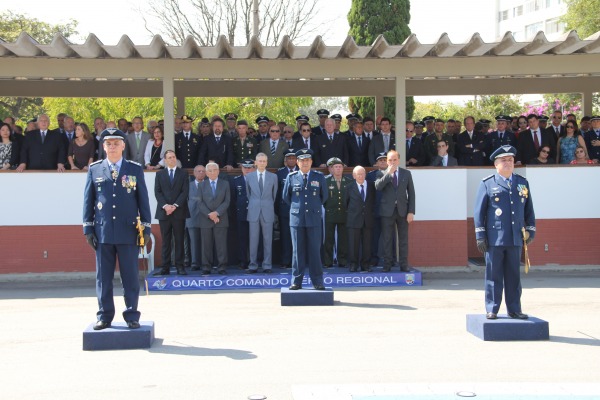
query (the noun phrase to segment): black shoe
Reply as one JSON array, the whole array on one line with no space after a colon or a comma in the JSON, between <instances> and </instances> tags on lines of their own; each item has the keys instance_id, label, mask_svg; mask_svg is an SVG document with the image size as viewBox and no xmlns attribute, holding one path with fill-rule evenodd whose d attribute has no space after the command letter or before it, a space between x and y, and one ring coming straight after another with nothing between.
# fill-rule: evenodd
<instances>
[{"instance_id":1,"label":"black shoe","mask_svg":"<svg viewBox=\"0 0 600 400\"><path fill-rule=\"evenodd\" d=\"M357 267L353 266L349 268L349 272L355 272L357 271Z\"/></svg>"},{"instance_id":2,"label":"black shoe","mask_svg":"<svg viewBox=\"0 0 600 400\"><path fill-rule=\"evenodd\" d=\"M362 270L362 272L370 272L372 271L370 267L366 266L368 267L363 267Z\"/></svg>"},{"instance_id":3,"label":"black shoe","mask_svg":"<svg viewBox=\"0 0 600 400\"><path fill-rule=\"evenodd\" d=\"M384 272L389 272L391 271L391 267L389 266L384 266L382 270Z\"/></svg>"},{"instance_id":4,"label":"black shoe","mask_svg":"<svg viewBox=\"0 0 600 400\"><path fill-rule=\"evenodd\" d=\"M286 264L282 265L279 267L282 269L287 269L291 268L291 266Z\"/></svg>"},{"instance_id":5,"label":"black shoe","mask_svg":"<svg viewBox=\"0 0 600 400\"><path fill-rule=\"evenodd\" d=\"M201 270L201 268L197 266L195 266L191 268L191 271L197 271Z\"/></svg>"},{"instance_id":6,"label":"black shoe","mask_svg":"<svg viewBox=\"0 0 600 400\"><path fill-rule=\"evenodd\" d=\"M325 289L324 285L314 285L314 289L316 290L320 290L321 291L325 290Z\"/></svg>"},{"instance_id":7,"label":"black shoe","mask_svg":"<svg viewBox=\"0 0 600 400\"><path fill-rule=\"evenodd\" d=\"M492 312L488 312L486 315L486 319L494 320L497 319L497 314Z\"/></svg>"},{"instance_id":8,"label":"black shoe","mask_svg":"<svg viewBox=\"0 0 600 400\"><path fill-rule=\"evenodd\" d=\"M255 269L247 269L246 272L248 274L252 274L257 273L257 270Z\"/></svg>"},{"instance_id":9,"label":"black shoe","mask_svg":"<svg viewBox=\"0 0 600 400\"><path fill-rule=\"evenodd\" d=\"M111 327L111 324L112 323L100 320L93 326L93 330L102 330Z\"/></svg>"},{"instance_id":10,"label":"black shoe","mask_svg":"<svg viewBox=\"0 0 600 400\"><path fill-rule=\"evenodd\" d=\"M140 327L140 325L138 321L127 321L127 325L129 329L139 329Z\"/></svg>"},{"instance_id":11,"label":"black shoe","mask_svg":"<svg viewBox=\"0 0 600 400\"><path fill-rule=\"evenodd\" d=\"M248 266L246 264L242 263L239 264L239 269L242 270L247 270L248 268Z\"/></svg>"},{"instance_id":12,"label":"black shoe","mask_svg":"<svg viewBox=\"0 0 600 400\"><path fill-rule=\"evenodd\" d=\"M188 274L185 269L185 267L177 267L177 275L188 275Z\"/></svg>"},{"instance_id":13,"label":"black shoe","mask_svg":"<svg viewBox=\"0 0 600 400\"><path fill-rule=\"evenodd\" d=\"M222 275L227 275L227 272L225 268L220 268L219 270L218 268L218 273Z\"/></svg>"},{"instance_id":14,"label":"black shoe","mask_svg":"<svg viewBox=\"0 0 600 400\"><path fill-rule=\"evenodd\" d=\"M293 284L289 287L289 290L298 290L302 289L302 286L301 285Z\"/></svg>"},{"instance_id":15,"label":"black shoe","mask_svg":"<svg viewBox=\"0 0 600 400\"><path fill-rule=\"evenodd\" d=\"M407 266L402 266L401 268L400 266L400 271L403 272L409 272L410 270L411 269Z\"/></svg>"},{"instance_id":16,"label":"black shoe","mask_svg":"<svg viewBox=\"0 0 600 400\"><path fill-rule=\"evenodd\" d=\"M520 319L525 320L523 319L528 319L528 315L520 312L509 312L508 315L511 318L516 319Z\"/></svg>"},{"instance_id":17,"label":"black shoe","mask_svg":"<svg viewBox=\"0 0 600 400\"><path fill-rule=\"evenodd\" d=\"M168 267L162 267L161 269L157 270L153 273L153 276L157 276L170 275L170 268Z\"/></svg>"},{"instance_id":18,"label":"black shoe","mask_svg":"<svg viewBox=\"0 0 600 400\"><path fill-rule=\"evenodd\" d=\"M211 274L211 270L209 269L202 269L201 274L204 275L209 275Z\"/></svg>"},{"instance_id":19,"label":"black shoe","mask_svg":"<svg viewBox=\"0 0 600 400\"><path fill-rule=\"evenodd\" d=\"M272 270L270 269L264 269L262 272L265 274L271 274L272 272Z\"/></svg>"}]
</instances>

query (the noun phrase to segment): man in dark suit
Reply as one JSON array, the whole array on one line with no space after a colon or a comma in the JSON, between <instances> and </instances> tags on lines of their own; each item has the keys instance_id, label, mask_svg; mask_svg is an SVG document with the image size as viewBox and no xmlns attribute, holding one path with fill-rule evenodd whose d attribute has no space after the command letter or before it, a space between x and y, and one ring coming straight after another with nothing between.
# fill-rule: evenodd
<instances>
[{"instance_id":1,"label":"man in dark suit","mask_svg":"<svg viewBox=\"0 0 600 400\"><path fill-rule=\"evenodd\" d=\"M362 166L369 166L368 151L369 150L370 140L364 136L363 123L359 121L354 123L353 129L353 133L350 133L347 139L349 158L348 167Z\"/></svg>"},{"instance_id":2,"label":"man in dark suit","mask_svg":"<svg viewBox=\"0 0 600 400\"><path fill-rule=\"evenodd\" d=\"M61 134L63 141L65 149L65 153L68 158L68 151L70 143L76 138L75 131L75 123L73 118L69 116L64 116L63 121L63 125L64 129L62 129ZM68 161L65 167L70 170L70 165ZM59 131L59 129L56 130Z\"/></svg>"},{"instance_id":3,"label":"man in dark suit","mask_svg":"<svg viewBox=\"0 0 600 400\"><path fill-rule=\"evenodd\" d=\"M48 130L50 121L47 115L43 114L38 117L38 129L27 132L22 144L20 158L20 163L16 170L21 173L24 169L36 170L56 170L59 172L65 172L66 153L64 144L64 140L59 132Z\"/></svg>"},{"instance_id":4,"label":"man in dark suit","mask_svg":"<svg viewBox=\"0 0 600 400\"><path fill-rule=\"evenodd\" d=\"M165 163L165 168L156 173L154 190L157 202L155 217L159 222L162 239L162 268L156 271L153 275L169 275L171 263L171 245L174 238L175 254L175 265L178 275L187 275L184 264L184 245L185 223L186 219L189 215L187 202L189 190L189 181L188 174L177 166L177 159L174 150L167 150L164 155Z\"/></svg>"},{"instance_id":5,"label":"man in dark suit","mask_svg":"<svg viewBox=\"0 0 600 400\"><path fill-rule=\"evenodd\" d=\"M313 135L322 135L326 134L325 127L324 125L327 118L329 117L330 113L328 110L324 109L318 109L317 113L319 120L319 125L312 128L312 131ZM296 148L297 149L298 148L294 146L294 148Z\"/></svg>"},{"instance_id":6,"label":"man in dark suit","mask_svg":"<svg viewBox=\"0 0 600 400\"><path fill-rule=\"evenodd\" d=\"M457 135L456 146L456 152L458 155L458 164L466 166L483 166L485 163L486 152L488 149L488 141L485 134L476 130L474 117L468 115L464 120L466 130Z\"/></svg>"},{"instance_id":7,"label":"man in dark suit","mask_svg":"<svg viewBox=\"0 0 600 400\"><path fill-rule=\"evenodd\" d=\"M374 222L374 216L373 212L376 192L373 182L366 181L366 170L361 166L356 166L353 171L353 175L354 181L347 185L345 201L347 212L347 216L346 227L348 231L348 244L349 250L348 252L349 272L355 272L359 270L370 272L371 256L372 230Z\"/></svg>"},{"instance_id":8,"label":"man in dark suit","mask_svg":"<svg viewBox=\"0 0 600 400\"><path fill-rule=\"evenodd\" d=\"M408 260L408 225L413 221L415 212L415 193L411 172L399 167L399 156L397 152L392 150L387 153L387 160L388 168L384 171L378 171L378 178L375 182L375 188L383 193L379 211L381 218L384 258L384 272L390 271L393 264L393 242L397 230L399 241L399 258L400 270L404 272L409 271Z\"/></svg>"},{"instance_id":9,"label":"man in dark suit","mask_svg":"<svg viewBox=\"0 0 600 400\"><path fill-rule=\"evenodd\" d=\"M138 276L139 233L134 222L137 218L143 229L144 244L150 239L151 213L142 165L122 158L125 147L125 135L116 129L106 129L101 136L107 159L90 164L84 191L83 212L83 231L88 243L96 252L96 291L99 307L97 314L97 322L92 329L100 330L110 327L115 314L113 294L113 281L117 257L124 294L126 308L122 316L131 330L139 328L140 313L137 308L140 288Z\"/></svg>"},{"instance_id":10,"label":"man in dark suit","mask_svg":"<svg viewBox=\"0 0 600 400\"><path fill-rule=\"evenodd\" d=\"M545 130L550 133L553 137L556 142L561 135L566 135L566 130L564 125L562 125L562 113L559 109L553 112L551 119L552 119L550 126L544 128L540 122L540 128Z\"/></svg>"},{"instance_id":11,"label":"man in dark suit","mask_svg":"<svg viewBox=\"0 0 600 400\"><path fill-rule=\"evenodd\" d=\"M213 133L204 138L198 162L199 165L204 165L212 161L216 163L220 168L224 168L228 171L232 170L234 163L233 146L231 137L227 135L223 135L224 124L221 119L215 119L212 124Z\"/></svg>"},{"instance_id":12,"label":"man in dark suit","mask_svg":"<svg viewBox=\"0 0 600 400\"><path fill-rule=\"evenodd\" d=\"M588 152L590 160L596 160L596 162L600 161L600 116L595 115L590 118L591 120L591 129L585 133L584 137Z\"/></svg>"},{"instance_id":13,"label":"man in dark suit","mask_svg":"<svg viewBox=\"0 0 600 400\"><path fill-rule=\"evenodd\" d=\"M517 164L525 165L533 158L537 157L539 146L549 146L551 150L550 157L555 158L556 156L556 143L551 132L544 131L539 128L539 120L537 114L529 114L527 118L528 120L529 129L519 133L519 138L517 144L517 155L516 153Z\"/></svg>"},{"instance_id":14,"label":"man in dark suit","mask_svg":"<svg viewBox=\"0 0 600 400\"><path fill-rule=\"evenodd\" d=\"M284 161L285 165L277 171L278 187L277 197L275 203L275 210L278 216L279 224L281 251L281 268L290 268L292 260L292 245L290 229L290 206L286 203L282 197L283 188L287 177L289 174L298 170L297 163L296 153L293 149L289 149L285 156Z\"/></svg>"},{"instance_id":15,"label":"man in dark suit","mask_svg":"<svg viewBox=\"0 0 600 400\"><path fill-rule=\"evenodd\" d=\"M258 126L257 136L256 134L255 138L258 144L263 140L269 139L269 132L268 134L269 126L269 118L266 116L259 116L255 121Z\"/></svg>"},{"instance_id":16,"label":"man in dark suit","mask_svg":"<svg viewBox=\"0 0 600 400\"><path fill-rule=\"evenodd\" d=\"M314 153L317 149L318 145L316 141L317 136L313 134L309 123L304 123L300 125L299 131L301 136L297 137L292 140L292 149L299 150L305 148L311 149Z\"/></svg>"},{"instance_id":17,"label":"man in dark suit","mask_svg":"<svg viewBox=\"0 0 600 400\"><path fill-rule=\"evenodd\" d=\"M451 166L458 166L458 163L456 159L448 154L448 144L444 139L440 139L437 144L438 155L431 162L430 166L444 166L442 167Z\"/></svg>"},{"instance_id":18,"label":"man in dark suit","mask_svg":"<svg viewBox=\"0 0 600 400\"><path fill-rule=\"evenodd\" d=\"M406 124L406 166L420 166L424 165L425 161L425 153L422 142L419 137L414 136L415 127L413 122L408 121Z\"/></svg>"},{"instance_id":19,"label":"man in dark suit","mask_svg":"<svg viewBox=\"0 0 600 400\"><path fill-rule=\"evenodd\" d=\"M186 226L190 239L191 263L191 271L197 271L201 269L201 235L200 220L202 217L200 214L200 200L199 191L201 182L205 180L206 176L205 166L197 165L194 169L194 179L189 183L188 202L189 217L186 220Z\"/></svg>"},{"instance_id":20,"label":"man in dark suit","mask_svg":"<svg viewBox=\"0 0 600 400\"><path fill-rule=\"evenodd\" d=\"M292 268L292 283L290 290L301 290L306 267L309 267L309 275L315 289L324 291L323 276L320 253L322 241L322 209L328 195L324 176L321 172L311 170L313 152L309 149L302 149L296 153L300 169L299 171L290 173L286 179L282 195L285 202L290 205L290 227L293 247Z\"/></svg>"},{"instance_id":21,"label":"man in dark suit","mask_svg":"<svg viewBox=\"0 0 600 400\"><path fill-rule=\"evenodd\" d=\"M375 135L372 140L370 144L369 151L369 159L370 165L376 165L376 159L378 154L384 152L386 153L390 150L396 150L395 141L395 135L391 128L391 121L385 117L381 119L380 127L381 125L381 131L379 135Z\"/></svg>"},{"instance_id":22,"label":"man in dark suit","mask_svg":"<svg viewBox=\"0 0 600 400\"><path fill-rule=\"evenodd\" d=\"M268 156L267 168L279 168L283 166L284 155L290 147L287 144L281 137L281 130L278 125L269 126L269 139L262 140L259 145L259 151Z\"/></svg>"},{"instance_id":23,"label":"man in dark suit","mask_svg":"<svg viewBox=\"0 0 600 400\"><path fill-rule=\"evenodd\" d=\"M335 121L329 117L325 122L326 135L320 135L316 136L317 148L315 155L316 164L321 168L325 168L328 160L335 157L339 158L346 166L349 158L348 155L348 147L346 143L346 136L335 132Z\"/></svg>"},{"instance_id":24,"label":"man in dark suit","mask_svg":"<svg viewBox=\"0 0 600 400\"><path fill-rule=\"evenodd\" d=\"M228 209L230 202L230 185L228 181L219 177L219 165L213 162L206 164L206 173L208 177L200 184L199 193L199 203L202 251L202 274L210 274L212 265L213 255L213 246L216 247L218 266L218 273L223 274L227 274L226 266L227 264L227 231L229 226L228 217Z\"/></svg>"},{"instance_id":25,"label":"man in dark suit","mask_svg":"<svg viewBox=\"0 0 600 400\"><path fill-rule=\"evenodd\" d=\"M485 151L484 161L486 161L493 152L500 147L508 145L515 147L517 146L517 136L510 130L508 125L513 119L509 116L503 115L495 116L496 124L496 130L492 132L486 137L484 133L478 133L478 135L483 134L485 141L486 139L487 145ZM471 165L469 164L460 164L463 165ZM472 164L476 166L480 164Z\"/></svg>"},{"instance_id":26,"label":"man in dark suit","mask_svg":"<svg viewBox=\"0 0 600 400\"><path fill-rule=\"evenodd\" d=\"M202 146L203 137L192 132L192 125L193 119L186 115L182 115L180 119L183 130L175 134L175 150L177 158L180 162L182 168L193 168L198 164L198 160Z\"/></svg>"},{"instance_id":27,"label":"man in dark suit","mask_svg":"<svg viewBox=\"0 0 600 400\"><path fill-rule=\"evenodd\" d=\"M374 222L372 234L371 253L371 266L375 266L378 265L380 259L379 254L381 231L381 217L379 213L379 208L380 208L382 192L380 191L376 191L375 196L375 201L373 211L373 216ZM377 179L380 171L385 171L387 168L387 153L381 152L376 159L376 168L367 173L366 180L374 183Z\"/></svg>"},{"instance_id":28,"label":"man in dark suit","mask_svg":"<svg viewBox=\"0 0 600 400\"><path fill-rule=\"evenodd\" d=\"M237 250L236 255L238 260L237 264L240 269L247 269L249 261L249 224L247 219L248 215L248 201L246 177L249 173L253 172L255 167L253 159L244 159L240 164L242 175L237 176L230 181L231 185L231 195L230 206L235 217L237 236Z\"/></svg>"}]
</instances>

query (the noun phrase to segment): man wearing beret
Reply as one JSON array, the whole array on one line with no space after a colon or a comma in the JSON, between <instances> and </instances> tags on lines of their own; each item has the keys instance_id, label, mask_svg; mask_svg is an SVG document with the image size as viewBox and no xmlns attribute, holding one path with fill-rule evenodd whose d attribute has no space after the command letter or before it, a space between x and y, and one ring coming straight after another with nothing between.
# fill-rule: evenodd
<instances>
[{"instance_id":1,"label":"man wearing beret","mask_svg":"<svg viewBox=\"0 0 600 400\"><path fill-rule=\"evenodd\" d=\"M238 167L242 161L249 159L254 160L256 154L258 149L257 143L255 139L247 136L248 128L248 123L244 120L239 120L237 123L237 137L233 140L233 144L234 162Z\"/></svg>"},{"instance_id":2,"label":"man wearing beret","mask_svg":"<svg viewBox=\"0 0 600 400\"><path fill-rule=\"evenodd\" d=\"M143 229L144 244L149 239L151 224L151 215L148 195L142 166L135 162L124 159L125 135L113 127L102 132L101 139L107 159L90 164L84 191L83 220L83 229L87 242L96 252L96 291L98 299L99 309L94 330L100 330L110 327L115 314L112 285L117 258L118 258L126 308L122 314L130 329L136 329L140 327L139 321L140 313L137 309L140 289L138 277L138 233L136 226L138 216Z\"/></svg>"},{"instance_id":3,"label":"man wearing beret","mask_svg":"<svg viewBox=\"0 0 600 400\"><path fill-rule=\"evenodd\" d=\"M346 187L352 180L342 175L344 166L342 162L339 158L333 157L327 161L327 165L331 174L325 177L328 191L328 197L325 203L325 231L324 254L323 264L325 268L329 268L333 265L334 259L334 248L336 249L337 261L338 266L345 267L347 263L347 237L346 220L347 216L346 205L344 201L347 189ZM336 230L337 232L337 247L336 244Z\"/></svg>"},{"instance_id":4,"label":"man wearing beret","mask_svg":"<svg viewBox=\"0 0 600 400\"><path fill-rule=\"evenodd\" d=\"M485 303L487 319L496 319L502 300L502 295L504 290L506 307L510 318L527 319L527 315L522 313L521 303L520 260L524 239L528 245L533 241L536 231L533 205L528 183L524 177L514 173L516 150L513 146L506 145L499 148L490 156L496 169L496 174L484 178L479 187L475 201L474 219L475 231L478 249L485 254L486 267L485 278Z\"/></svg>"},{"instance_id":5,"label":"man wearing beret","mask_svg":"<svg viewBox=\"0 0 600 400\"><path fill-rule=\"evenodd\" d=\"M313 151L309 149L302 149L296 153L300 170L289 174L286 179L282 195L283 199L290 207L290 227L293 248L292 265L292 284L289 289L294 290L302 289L302 283L307 266L310 278L315 289L325 291L320 253L322 241L322 207L328 196L324 174L318 171L311 170Z\"/></svg>"}]
</instances>

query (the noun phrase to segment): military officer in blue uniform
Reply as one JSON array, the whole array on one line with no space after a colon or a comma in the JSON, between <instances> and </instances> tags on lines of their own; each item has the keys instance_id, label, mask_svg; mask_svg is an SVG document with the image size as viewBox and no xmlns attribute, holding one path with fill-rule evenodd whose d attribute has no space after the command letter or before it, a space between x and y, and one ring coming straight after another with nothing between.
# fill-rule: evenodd
<instances>
[{"instance_id":1,"label":"military officer in blue uniform","mask_svg":"<svg viewBox=\"0 0 600 400\"><path fill-rule=\"evenodd\" d=\"M249 225L247 220L248 208L248 198L246 188L246 175L254 171L255 166L253 159L246 159L241 161L240 165L242 171L242 175L237 176L230 181L231 187L230 186L231 198L230 206L235 212L235 217L238 241L237 250L238 264L240 269L247 269L249 261L248 253L249 247Z\"/></svg>"},{"instance_id":2,"label":"military officer in blue uniform","mask_svg":"<svg viewBox=\"0 0 600 400\"><path fill-rule=\"evenodd\" d=\"M275 205L275 209L278 216L280 234L281 250L281 268L290 268L292 261L292 245L290 229L290 208L289 204L285 202L282 196L283 190L287 176L293 172L298 171L296 152L290 148L284 156L284 167L280 168L276 173L278 181L278 192Z\"/></svg>"},{"instance_id":3,"label":"military officer in blue uniform","mask_svg":"<svg viewBox=\"0 0 600 400\"><path fill-rule=\"evenodd\" d=\"M475 202L474 223L478 249L485 254L486 267L485 280L486 319L496 319L502 300L502 294L504 289L506 307L510 318L527 319L527 315L522 313L520 297L522 291L520 277L520 260L524 239L528 245L536 234L534 209L528 182L525 178L513 172L516 153L514 146L506 145L498 148L490 157L496 168L497 173L483 179L479 187Z\"/></svg>"},{"instance_id":4,"label":"military officer in blue uniform","mask_svg":"<svg viewBox=\"0 0 600 400\"><path fill-rule=\"evenodd\" d=\"M114 127L103 131L101 138L106 159L90 164L84 192L83 229L87 241L96 251L96 289L99 306L96 323L93 329L98 330L110 327L115 314L112 283L117 259L118 257L126 307L122 315L130 329L136 329L140 327L139 323L140 313L137 308L140 288L138 276L138 232L136 228L138 215L144 228L143 236L146 242L149 238L151 225L151 214L148 193L144 178L142 166L136 162L125 160L122 156L125 145L125 135Z\"/></svg>"},{"instance_id":5,"label":"military officer in blue uniform","mask_svg":"<svg viewBox=\"0 0 600 400\"><path fill-rule=\"evenodd\" d=\"M318 171L311 170L313 151L309 149L301 149L296 154L300 171L290 173L286 179L282 195L284 200L290 207L290 227L293 247L292 268L292 284L289 290L297 290L302 288L302 283L306 267L308 266L310 278L315 289L324 290L320 250L322 242L323 205L327 199L328 193L324 175Z\"/></svg>"}]
</instances>

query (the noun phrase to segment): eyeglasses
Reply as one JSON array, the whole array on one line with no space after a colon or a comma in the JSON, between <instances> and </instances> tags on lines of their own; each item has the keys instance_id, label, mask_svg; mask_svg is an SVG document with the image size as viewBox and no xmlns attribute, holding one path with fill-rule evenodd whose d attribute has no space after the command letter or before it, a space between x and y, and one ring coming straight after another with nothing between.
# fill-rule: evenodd
<instances>
[{"instance_id":1,"label":"eyeglasses","mask_svg":"<svg viewBox=\"0 0 600 400\"><path fill-rule=\"evenodd\" d=\"M552 119L562 119L562 117L554 116L552 116Z\"/></svg>"},{"instance_id":2,"label":"eyeglasses","mask_svg":"<svg viewBox=\"0 0 600 400\"><path fill-rule=\"evenodd\" d=\"M305 132L311 132L311 129L303 129L300 131Z\"/></svg>"},{"instance_id":3,"label":"eyeglasses","mask_svg":"<svg viewBox=\"0 0 600 400\"><path fill-rule=\"evenodd\" d=\"M569 129L574 129L574 126L572 125L567 125L566 128Z\"/></svg>"},{"instance_id":4,"label":"eyeglasses","mask_svg":"<svg viewBox=\"0 0 600 400\"><path fill-rule=\"evenodd\" d=\"M413 130L406 129L406 132L411 133L415 131Z\"/></svg>"},{"instance_id":5,"label":"eyeglasses","mask_svg":"<svg viewBox=\"0 0 600 400\"><path fill-rule=\"evenodd\" d=\"M584 153L584 151L582 150L576 150L576 154L579 153Z\"/></svg>"},{"instance_id":6,"label":"eyeglasses","mask_svg":"<svg viewBox=\"0 0 600 400\"><path fill-rule=\"evenodd\" d=\"M273 133L276 132L280 132L280 130L278 129L276 130L271 130L269 131Z\"/></svg>"}]
</instances>

